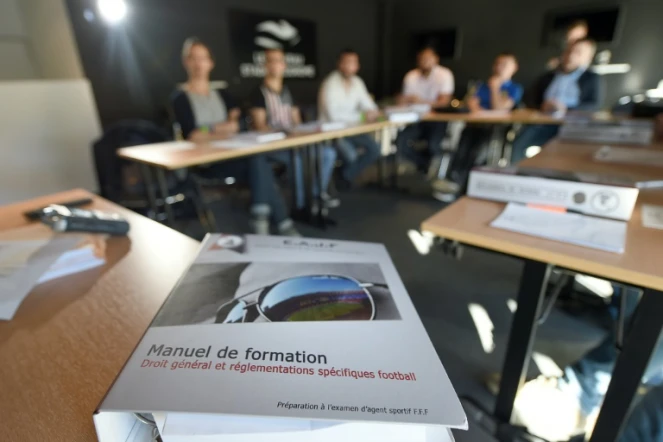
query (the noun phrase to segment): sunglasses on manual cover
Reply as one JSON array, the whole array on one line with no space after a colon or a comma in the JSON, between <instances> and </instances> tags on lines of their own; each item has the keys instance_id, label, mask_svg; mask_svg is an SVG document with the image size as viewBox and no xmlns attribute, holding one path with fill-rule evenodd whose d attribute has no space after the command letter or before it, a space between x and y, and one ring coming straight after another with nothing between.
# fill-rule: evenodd
<instances>
[{"instance_id":1,"label":"sunglasses on manual cover","mask_svg":"<svg viewBox=\"0 0 663 442\"><path fill-rule=\"evenodd\" d=\"M312 275L290 278L248 293L224 304L217 310L216 323L234 323L251 322L260 316L271 322L294 321L366 320L375 319L376 309L373 298L367 289L371 287L388 287L384 284L362 283L349 277L329 275ZM251 302L244 299L258 292L257 300Z\"/></svg>"}]
</instances>

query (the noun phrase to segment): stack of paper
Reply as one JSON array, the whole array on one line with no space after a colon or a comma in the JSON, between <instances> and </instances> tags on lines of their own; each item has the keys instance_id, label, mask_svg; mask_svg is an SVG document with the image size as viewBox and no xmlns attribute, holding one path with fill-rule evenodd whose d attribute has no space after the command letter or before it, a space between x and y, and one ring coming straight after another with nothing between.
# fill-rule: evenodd
<instances>
[{"instance_id":1,"label":"stack of paper","mask_svg":"<svg viewBox=\"0 0 663 442\"><path fill-rule=\"evenodd\" d=\"M210 144L214 147L230 149L250 147L284 139L287 137L286 132L244 132L236 135L228 139L211 142Z\"/></svg>"},{"instance_id":2,"label":"stack of paper","mask_svg":"<svg viewBox=\"0 0 663 442\"><path fill-rule=\"evenodd\" d=\"M644 227L650 228L659 229L663 230L663 206L651 205L646 204L642 206L642 222Z\"/></svg>"},{"instance_id":3,"label":"stack of paper","mask_svg":"<svg viewBox=\"0 0 663 442\"><path fill-rule=\"evenodd\" d=\"M509 203L501 214L491 223L492 227L499 228L525 234L611 252L624 253L627 226L626 222L605 219L572 213L562 213L528 207L517 203Z\"/></svg>"},{"instance_id":4,"label":"stack of paper","mask_svg":"<svg viewBox=\"0 0 663 442\"><path fill-rule=\"evenodd\" d=\"M103 249L104 237L75 234L65 234L55 235L45 226L39 224L4 232L0 236L0 320L8 320L12 318L22 302L28 295L34 286L50 280L89 269L104 264Z\"/></svg>"},{"instance_id":5,"label":"stack of paper","mask_svg":"<svg viewBox=\"0 0 663 442\"><path fill-rule=\"evenodd\" d=\"M151 414L163 442L447 442L452 440L450 428L467 429L467 420L459 400L384 245L320 239L261 236L209 235L202 243L200 253L165 302L93 417L100 442L126 442L138 424L133 412Z\"/></svg>"},{"instance_id":6,"label":"stack of paper","mask_svg":"<svg viewBox=\"0 0 663 442\"><path fill-rule=\"evenodd\" d=\"M636 144L651 144L654 132L653 127L653 122L646 120L601 121L580 122L568 120L561 128L558 137L562 140L595 143Z\"/></svg>"},{"instance_id":7,"label":"stack of paper","mask_svg":"<svg viewBox=\"0 0 663 442\"><path fill-rule=\"evenodd\" d=\"M348 124L343 122L325 122L313 121L315 122L304 123L296 126L292 131L294 133L305 133L326 132L343 129L349 126Z\"/></svg>"},{"instance_id":8,"label":"stack of paper","mask_svg":"<svg viewBox=\"0 0 663 442\"><path fill-rule=\"evenodd\" d=\"M420 120L422 115L430 112L431 108L429 105L413 105L409 106L395 106L386 108L385 112L390 122L397 123L412 123Z\"/></svg>"},{"instance_id":9,"label":"stack of paper","mask_svg":"<svg viewBox=\"0 0 663 442\"><path fill-rule=\"evenodd\" d=\"M637 147L623 147L603 146L595 153L594 157L597 161L630 164L635 164L649 166L663 166L663 151Z\"/></svg>"}]
</instances>

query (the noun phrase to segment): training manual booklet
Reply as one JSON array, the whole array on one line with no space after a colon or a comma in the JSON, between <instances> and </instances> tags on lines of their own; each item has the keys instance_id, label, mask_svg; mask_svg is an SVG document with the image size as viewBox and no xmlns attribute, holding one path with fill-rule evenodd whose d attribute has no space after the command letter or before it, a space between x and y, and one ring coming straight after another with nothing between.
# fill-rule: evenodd
<instances>
[{"instance_id":1,"label":"training manual booklet","mask_svg":"<svg viewBox=\"0 0 663 442\"><path fill-rule=\"evenodd\" d=\"M316 239L250 235L242 236L216 234L204 238L199 254L171 292L93 416L100 442L150 441L156 431L164 441L303 442L333 441L384 442L453 441L450 428L467 429L467 420L459 400L385 247L380 244Z\"/></svg>"}]
</instances>

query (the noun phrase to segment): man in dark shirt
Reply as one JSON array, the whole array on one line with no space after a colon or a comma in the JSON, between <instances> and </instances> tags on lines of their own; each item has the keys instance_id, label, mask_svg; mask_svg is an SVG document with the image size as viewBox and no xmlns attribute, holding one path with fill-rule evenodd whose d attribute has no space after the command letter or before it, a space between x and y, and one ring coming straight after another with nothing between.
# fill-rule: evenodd
<instances>
[{"instance_id":1,"label":"man in dark shirt","mask_svg":"<svg viewBox=\"0 0 663 442\"><path fill-rule=\"evenodd\" d=\"M562 114L569 110L576 110L593 111L598 110L603 100L602 84L598 75L588 69L593 59L596 49L596 43L589 39L581 39L569 46L563 55L559 69L547 73L538 79L525 97L525 101L528 107L535 108L547 113ZM524 127L513 142L512 163L517 163L526 157L525 152L531 146L542 146L558 134L559 125L530 125Z\"/></svg>"},{"instance_id":2,"label":"man in dark shirt","mask_svg":"<svg viewBox=\"0 0 663 442\"><path fill-rule=\"evenodd\" d=\"M251 115L255 130L290 130L301 123L301 114L288 87L283 82L286 66L284 52L280 49L267 49L265 53L265 63L266 75L264 80L251 97ZM320 196L327 208L338 206L339 202L337 199L330 197L326 190L332 175L336 157L336 152L331 146L327 145L322 148L321 172L322 190L317 182L312 190L314 196ZM305 200L303 173L300 155L296 155L295 159L296 163L294 167L295 173L296 203L297 209L303 209ZM289 157L286 151L269 156L280 162L289 164Z\"/></svg>"}]
</instances>

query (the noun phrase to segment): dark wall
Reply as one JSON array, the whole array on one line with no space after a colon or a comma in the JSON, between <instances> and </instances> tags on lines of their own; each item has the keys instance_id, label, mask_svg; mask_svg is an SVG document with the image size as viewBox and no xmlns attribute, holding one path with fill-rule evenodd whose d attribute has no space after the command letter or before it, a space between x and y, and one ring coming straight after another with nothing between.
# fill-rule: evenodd
<instances>
[{"instance_id":1,"label":"dark wall","mask_svg":"<svg viewBox=\"0 0 663 442\"><path fill-rule=\"evenodd\" d=\"M442 64L453 70L457 83L457 96L462 97L468 80L486 78L490 73L491 62L495 55L502 51L514 52L519 57L521 69L515 78L526 86L543 71L547 60L556 54L555 48L542 48L541 41L545 13L551 10L582 9L586 6L622 5L617 37L613 43L600 45L598 50L609 49L613 52L612 63L630 63L633 69L627 74L605 75L608 94L605 105L610 108L620 96L654 88L663 77L663 59L660 46L663 41L663 0L632 0L593 2L579 2L575 0L458 0L397 0L393 17L392 50L391 57L393 69L389 79L392 92L398 91L403 74L413 67L414 61L408 46L412 32L438 29L457 26L461 33L461 54L455 60L442 60Z\"/></svg>"},{"instance_id":2,"label":"dark wall","mask_svg":"<svg viewBox=\"0 0 663 442\"><path fill-rule=\"evenodd\" d=\"M288 83L299 101L315 104L319 83L334 67L337 54L343 47L352 46L359 52L362 62L362 75L370 90L377 84L378 54L377 0L349 0L317 1L287 0L127 0L131 11L121 26L111 27L98 20L89 21L83 16L86 8L94 9L94 0L67 0L73 27L86 75L91 81L103 123L107 124L122 118L156 118L163 114L168 97L175 84L185 80L185 72L181 65L180 52L184 38L195 35L209 43L216 58L216 66L211 79L228 81L232 93L240 98L247 95L257 85L257 80L240 79L236 73L236 67L230 65L231 47L226 13L228 9L240 9L258 12L279 13L287 17L312 20L317 24L318 80L292 80Z\"/></svg>"}]
</instances>

